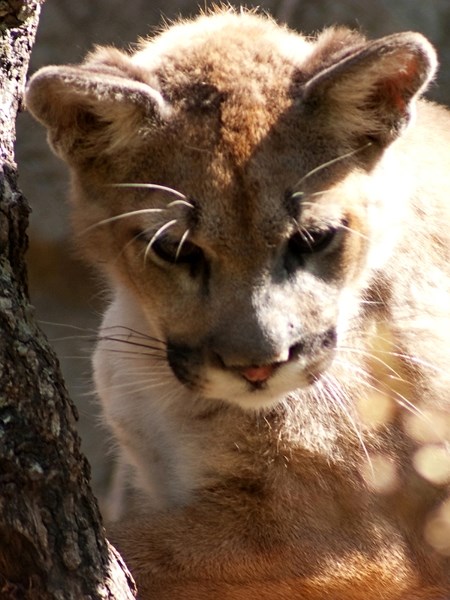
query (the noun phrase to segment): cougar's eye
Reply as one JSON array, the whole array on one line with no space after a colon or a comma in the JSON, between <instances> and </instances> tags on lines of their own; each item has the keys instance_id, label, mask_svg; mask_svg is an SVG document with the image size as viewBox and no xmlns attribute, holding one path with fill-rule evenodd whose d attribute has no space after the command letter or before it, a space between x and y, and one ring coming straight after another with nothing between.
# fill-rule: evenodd
<instances>
[{"instance_id":1,"label":"cougar's eye","mask_svg":"<svg viewBox=\"0 0 450 600\"><path fill-rule=\"evenodd\" d=\"M203 262L204 257L203 252L197 245L185 238L177 239L164 235L160 235L157 239L152 242L152 235L146 231L133 231L133 239L138 240L144 243L146 247L145 251L146 255L153 254L165 262L172 264L187 264L195 268L199 263Z\"/></svg>"},{"instance_id":2,"label":"cougar's eye","mask_svg":"<svg viewBox=\"0 0 450 600\"><path fill-rule=\"evenodd\" d=\"M309 255L324 250L334 239L336 232L336 227L331 227L323 230L305 229L294 233L288 241L288 248L291 253L298 255Z\"/></svg>"},{"instance_id":3,"label":"cougar's eye","mask_svg":"<svg viewBox=\"0 0 450 600\"><path fill-rule=\"evenodd\" d=\"M175 240L161 235L158 239L153 242L151 249L160 259L173 264L178 264L183 263L192 265L202 260L203 258L203 252L197 245L187 240Z\"/></svg>"}]
</instances>

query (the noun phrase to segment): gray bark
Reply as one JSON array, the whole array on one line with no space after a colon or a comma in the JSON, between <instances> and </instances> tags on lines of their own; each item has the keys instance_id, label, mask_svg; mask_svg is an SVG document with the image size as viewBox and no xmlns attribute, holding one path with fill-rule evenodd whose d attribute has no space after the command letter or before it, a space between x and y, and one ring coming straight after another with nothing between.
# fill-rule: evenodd
<instances>
[{"instance_id":1,"label":"gray bark","mask_svg":"<svg viewBox=\"0 0 450 600\"><path fill-rule=\"evenodd\" d=\"M29 303L24 257L27 246L28 205L17 186L17 172L14 160L15 118L20 105L30 51L34 40L41 4L32 0L3 0L0 4L0 598L52 600L89 598L127 600L135 597L134 583L118 555L105 539L97 504L89 485L89 467L79 448L79 439L75 429L76 415L65 388L54 353L34 321L33 309Z\"/></svg>"}]
</instances>

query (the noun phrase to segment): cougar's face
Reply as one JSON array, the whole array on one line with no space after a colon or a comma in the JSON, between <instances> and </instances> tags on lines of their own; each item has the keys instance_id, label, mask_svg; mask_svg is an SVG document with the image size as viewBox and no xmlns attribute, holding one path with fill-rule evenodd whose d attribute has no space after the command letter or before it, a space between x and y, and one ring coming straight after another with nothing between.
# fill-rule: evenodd
<instances>
[{"instance_id":1,"label":"cougar's face","mask_svg":"<svg viewBox=\"0 0 450 600\"><path fill-rule=\"evenodd\" d=\"M360 225L356 211L349 210L348 195L339 184L327 190L317 181L311 190L306 183L297 189L298 173L289 172L287 160L281 178L262 172L257 160L239 177L228 176L225 184L215 177L215 185L196 184L170 181L166 189L155 187L121 189L123 207L122 214L135 213L110 223L117 246L112 263L121 280L129 282L150 324L150 332L164 344L165 358L174 375L182 384L206 398L228 401L249 409L256 409L274 404L293 390L310 386L324 374L332 361L343 329L342 311L346 309L343 297L357 275L364 251L364 236L354 232Z\"/></svg>"}]
</instances>

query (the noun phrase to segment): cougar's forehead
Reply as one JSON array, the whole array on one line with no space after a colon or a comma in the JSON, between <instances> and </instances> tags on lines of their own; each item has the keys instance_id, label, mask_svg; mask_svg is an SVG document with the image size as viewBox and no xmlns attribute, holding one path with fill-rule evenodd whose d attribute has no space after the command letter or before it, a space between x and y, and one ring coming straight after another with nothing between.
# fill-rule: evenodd
<instances>
[{"instance_id":1,"label":"cougar's forehead","mask_svg":"<svg viewBox=\"0 0 450 600\"><path fill-rule=\"evenodd\" d=\"M311 45L300 36L292 34L269 21L250 16L244 21L237 20L235 15L222 14L188 23L181 23L145 44L132 60L148 73L149 83L157 88L173 109L172 124L191 146L207 151L213 137L218 141L217 136L219 132L222 151L232 154L238 164L245 163L254 150L292 101L291 89L294 69L309 55Z\"/></svg>"},{"instance_id":2,"label":"cougar's forehead","mask_svg":"<svg viewBox=\"0 0 450 600\"><path fill-rule=\"evenodd\" d=\"M133 63L155 74L161 83L178 85L184 81L214 79L216 84L237 89L256 89L254 85L270 86L276 76L280 84L289 73L289 65L297 65L306 60L312 52L313 45L302 36L276 24L270 20L247 14L243 20L235 14L220 13L216 15L197 19L191 22L181 22L161 34L142 43L141 48L132 58ZM249 76L249 80L237 78L239 76Z\"/></svg>"}]
</instances>

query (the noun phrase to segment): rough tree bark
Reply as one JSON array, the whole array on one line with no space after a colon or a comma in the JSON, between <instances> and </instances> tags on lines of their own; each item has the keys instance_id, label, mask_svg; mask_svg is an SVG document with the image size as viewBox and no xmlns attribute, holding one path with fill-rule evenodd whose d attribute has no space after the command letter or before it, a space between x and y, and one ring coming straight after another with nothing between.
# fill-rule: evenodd
<instances>
[{"instance_id":1,"label":"rough tree bark","mask_svg":"<svg viewBox=\"0 0 450 600\"><path fill-rule=\"evenodd\" d=\"M26 600L106 599L127 600L135 597L134 584L125 566L105 538L97 505L89 486L89 466L79 450L79 440L75 428L75 409L68 398L54 353L33 320L33 307L29 304L24 256L27 245L26 231L29 209L17 186L17 175L13 151L15 132L15 118L20 105L29 56L34 39L40 8L40 0L1 0L0 5L0 598Z\"/></svg>"}]
</instances>

